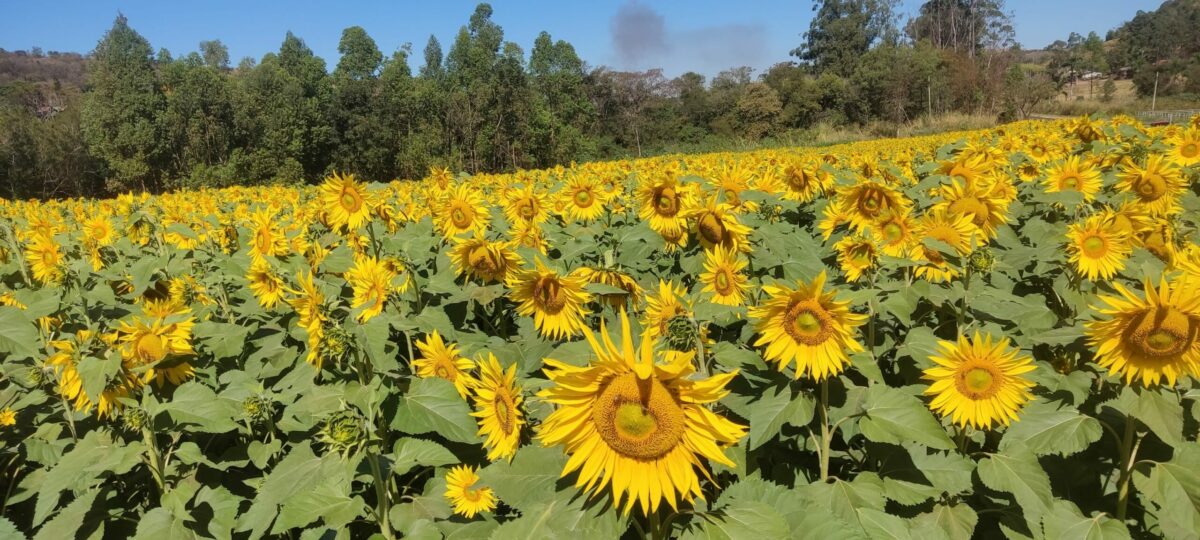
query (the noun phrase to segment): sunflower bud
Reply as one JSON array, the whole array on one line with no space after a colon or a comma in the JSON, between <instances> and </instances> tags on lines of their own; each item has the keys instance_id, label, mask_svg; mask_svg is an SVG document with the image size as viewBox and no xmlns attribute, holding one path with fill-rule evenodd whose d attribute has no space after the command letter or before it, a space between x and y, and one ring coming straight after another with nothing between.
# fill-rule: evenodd
<instances>
[{"instance_id":1,"label":"sunflower bud","mask_svg":"<svg viewBox=\"0 0 1200 540\"><path fill-rule=\"evenodd\" d=\"M318 440L326 445L327 450L337 453L347 458L365 444L367 438L362 419L352 411L343 410L335 413L327 419L318 435Z\"/></svg>"},{"instance_id":2,"label":"sunflower bud","mask_svg":"<svg viewBox=\"0 0 1200 540\"><path fill-rule=\"evenodd\" d=\"M991 249L986 247L980 247L970 254L968 265L971 271L975 273L985 274L989 273L995 268L996 262L995 256Z\"/></svg>"}]
</instances>

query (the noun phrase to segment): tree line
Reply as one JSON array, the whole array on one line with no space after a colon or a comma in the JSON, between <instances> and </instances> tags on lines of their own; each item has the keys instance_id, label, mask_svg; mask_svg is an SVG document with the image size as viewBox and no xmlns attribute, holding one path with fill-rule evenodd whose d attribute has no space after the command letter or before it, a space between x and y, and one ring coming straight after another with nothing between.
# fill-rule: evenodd
<instances>
[{"instance_id":1,"label":"tree line","mask_svg":"<svg viewBox=\"0 0 1200 540\"><path fill-rule=\"evenodd\" d=\"M490 5L480 3L446 49L431 35L419 54L406 44L387 57L362 27L345 28L338 46L339 59L332 69L296 35L288 33L277 51L232 65L227 48L217 40L200 43L197 51L178 57L153 47L121 15L86 59L86 82L82 88L27 80L0 84L0 195L8 198L106 194L248 184L315 182L332 170L349 171L372 181L423 177L432 166L473 173L543 167L579 161L661 153L687 145L701 148L731 141L756 141L826 124L902 123L926 115L960 112L1016 118L1055 92L1055 82L1046 73L1023 65L1002 0L929 0L903 24L895 0L821 0L814 2L814 17L790 60L781 62L756 76L748 66L729 69L710 79L695 72L668 79L661 70L627 72L586 65L571 44L541 32L528 51L506 39Z\"/></svg>"}]
</instances>

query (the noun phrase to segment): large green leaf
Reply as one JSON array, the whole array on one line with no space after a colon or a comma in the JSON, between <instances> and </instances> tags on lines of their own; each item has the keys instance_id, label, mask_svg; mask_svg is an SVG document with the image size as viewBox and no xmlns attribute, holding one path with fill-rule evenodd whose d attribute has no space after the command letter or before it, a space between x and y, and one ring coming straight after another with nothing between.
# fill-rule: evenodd
<instances>
[{"instance_id":1,"label":"large green leaf","mask_svg":"<svg viewBox=\"0 0 1200 540\"><path fill-rule=\"evenodd\" d=\"M1019 419L1007 429L999 447L1001 452L1015 445L1023 445L1037 455L1056 454L1066 456L1082 451L1101 438L1103 429L1097 419L1081 414L1073 408L1059 408L1044 402L1038 401L1031 404L1019 415Z\"/></svg>"},{"instance_id":2,"label":"large green leaf","mask_svg":"<svg viewBox=\"0 0 1200 540\"><path fill-rule=\"evenodd\" d=\"M953 449L954 444L928 408L921 400L901 390L881 385L873 385L868 391L865 405L866 415L859 422L859 427L863 435L869 440L877 442L898 444L904 442L913 442L940 449Z\"/></svg>"},{"instance_id":3,"label":"large green leaf","mask_svg":"<svg viewBox=\"0 0 1200 540\"><path fill-rule=\"evenodd\" d=\"M470 409L465 401L461 398L451 382L438 378L420 378L414 380L406 393L402 395L390 427L411 434L420 434L434 432L452 441L474 444L480 442L477 435L478 427L475 421L470 415Z\"/></svg>"}]
</instances>

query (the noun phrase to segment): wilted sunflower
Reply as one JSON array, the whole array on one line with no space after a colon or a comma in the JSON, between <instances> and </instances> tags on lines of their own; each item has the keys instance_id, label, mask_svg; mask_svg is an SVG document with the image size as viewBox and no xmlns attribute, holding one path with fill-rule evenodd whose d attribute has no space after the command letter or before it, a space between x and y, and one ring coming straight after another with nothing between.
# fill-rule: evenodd
<instances>
[{"instance_id":1,"label":"wilted sunflower","mask_svg":"<svg viewBox=\"0 0 1200 540\"><path fill-rule=\"evenodd\" d=\"M546 267L540 259L535 261L535 269L513 271L507 280L511 298L518 303L517 312L522 316L533 316L536 327L543 336L553 339L560 339L577 335L583 330L584 305L590 300L590 294L584 290L587 281L577 275L562 275Z\"/></svg>"},{"instance_id":2,"label":"wilted sunflower","mask_svg":"<svg viewBox=\"0 0 1200 540\"><path fill-rule=\"evenodd\" d=\"M495 242L487 240L482 232L477 232L473 238L456 238L454 247L450 251L449 255L457 274L478 279L485 283L504 282L510 272L520 267L520 259L517 255L509 246L508 242Z\"/></svg>"},{"instance_id":3,"label":"wilted sunflower","mask_svg":"<svg viewBox=\"0 0 1200 540\"><path fill-rule=\"evenodd\" d=\"M283 280L274 273L269 263L263 259L253 260L245 276L251 291L262 306L268 309L272 308L282 300L286 289Z\"/></svg>"},{"instance_id":4,"label":"wilted sunflower","mask_svg":"<svg viewBox=\"0 0 1200 540\"><path fill-rule=\"evenodd\" d=\"M588 267L584 266L575 270L573 274L580 276L589 283L597 283L619 288L624 290L626 294L613 293L609 294L596 294L596 299L616 309L632 307L637 308L640 304L642 289L630 275L617 269L610 268Z\"/></svg>"},{"instance_id":5,"label":"wilted sunflower","mask_svg":"<svg viewBox=\"0 0 1200 540\"><path fill-rule=\"evenodd\" d=\"M320 352L320 346L323 335L323 325L326 319L324 303L326 298L314 281L312 273L303 273L296 276L301 287L301 291L289 291L297 295L288 301L298 315L297 324L307 333L308 352L305 360L320 370L324 360Z\"/></svg>"},{"instance_id":6,"label":"wilted sunflower","mask_svg":"<svg viewBox=\"0 0 1200 540\"><path fill-rule=\"evenodd\" d=\"M960 335L957 342L940 341L941 354L930 358L936 365L924 370L924 378L931 382L923 394L934 397L928 406L942 416L950 416L953 422L963 427L970 425L978 429L988 429L997 424L1008 425L1017 419L1021 407L1033 398L1030 389L1036 385L1022 376L1036 369L1030 356L1021 356L1019 350L1009 348L1008 338L994 342L991 335L980 335L977 331L972 339Z\"/></svg>"},{"instance_id":7,"label":"wilted sunflower","mask_svg":"<svg viewBox=\"0 0 1200 540\"><path fill-rule=\"evenodd\" d=\"M467 398L470 388L474 386L475 382L470 373L474 366L474 362L467 358L461 356L456 344L452 343L446 344L437 330L433 330L424 340L416 340L415 345L421 354L422 358L412 360L413 371L422 378L436 377L448 380L453 383L459 394L463 399Z\"/></svg>"},{"instance_id":8,"label":"wilted sunflower","mask_svg":"<svg viewBox=\"0 0 1200 540\"><path fill-rule=\"evenodd\" d=\"M1186 188L1186 183L1179 169L1164 159L1162 155L1155 154L1147 157L1145 166L1141 167L1131 161L1126 161L1121 167L1117 187L1135 196L1147 213L1153 216L1158 217L1174 214L1180 211L1179 199Z\"/></svg>"},{"instance_id":9,"label":"wilted sunflower","mask_svg":"<svg viewBox=\"0 0 1200 540\"><path fill-rule=\"evenodd\" d=\"M960 256L968 255L972 250L972 245L977 229L968 217L935 211L926 213L917 220L915 234L916 238L922 241L929 239L936 240L948 245ZM912 253L913 260L921 264L915 268L914 272L916 276L934 283L948 281L958 276L961 272L947 262L941 252L923 244L916 246Z\"/></svg>"},{"instance_id":10,"label":"wilted sunflower","mask_svg":"<svg viewBox=\"0 0 1200 540\"><path fill-rule=\"evenodd\" d=\"M674 175L665 174L660 176L649 176L639 184L636 192L639 208L639 218L653 230L661 234L679 231L686 227L685 213L690 205L689 192L681 187Z\"/></svg>"},{"instance_id":11,"label":"wilted sunflower","mask_svg":"<svg viewBox=\"0 0 1200 540\"><path fill-rule=\"evenodd\" d=\"M1083 161L1080 156L1075 155L1067 158L1048 168L1044 182L1046 193L1075 191L1082 194L1085 201L1091 201L1099 191L1101 187L1101 172L1089 162Z\"/></svg>"},{"instance_id":12,"label":"wilted sunflower","mask_svg":"<svg viewBox=\"0 0 1200 540\"><path fill-rule=\"evenodd\" d=\"M687 215L694 220L694 231L702 247L707 250L717 246L742 250L749 250L747 237L751 229L740 223L733 212L733 207L724 203L718 203L715 196L709 199L708 205L690 210Z\"/></svg>"},{"instance_id":13,"label":"wilted sunflower","mask_svg":"<svg viewBox=\"0 0 1200 540\"><path fill-rule=\"evenodd\" d=\"M382 312L386 301L393 289L392 281L397 277L388 265L371 256L357 256L352 268L345 273L344 277L353 289L353 296L352 307L356 309L362 308L357 317L360 322L365 322Z\"/></svg>"},{"instance_id":14,"label":"wilted sunflower","mask_svg":"<svg viewBox=\"0 0 1200 540\"><path fill-rule=\"evenodd\" d=\"M489 220L487 209L479 192L466 184L459 184L448 191L440 205L435 209L434 222L441 233L448 238L464 233L482 230L487 227Z\"/></svg>"},{"instance_id":15,"label":"wilted sunflower","mask_svg":"<svg viewBox=\"0 0 1200 540\"><path fill-rule=\"evenodd\" d=\"M42 284L52 284L61 281L64 276L63 257L59 244L51 237L36 233L26 247L26 258L35 279Z\"/></svg>"},{"instance_id":16,"label":"wilted sunflower","mask_svg":"<svg viewBox=\"0 0 1200 540\"><path fill-rule=\"evenodd\" d=\"M471 415L477 418L480 427L478 435L484 437L484 447L488 449L488 459L494 461L500 459L511 460L515 454L520 441L521 429L525 423L521 410L523 399L520 387L516 385L516 364L510 365L507 371L503 369L494 355L489 352L477 360L480 371L480 376L474 388L474 402L475 410Z\"/></svg>"},{"instance_id":17,"label":"wilted sunflower","mask_svg":"<svg viewBox=\"0 0 1200 540\"><path fill-rule=\"evenodd\" d=\"M194 369L188 361L195 355L191 345L191 332L195 322L189 309L176 307L160 309L153 306L146 309L146 316L134 316L132 320L120 322L116 332L123 360L144 370L143 383L153 382L161 388L167 380L174 385L179 385L194 376Z\"/></svg>"},{"instance_id":18,"label":"wilted sunflower","mask_svg":"<svg viewBox=\"0 0 1200 540\"><path fill-rule=\"evenodd\" d=\"M721 374L704 379L693 379L693 353L662 353L656 350L656 339L644 336L636 349L628 318L622 311L620 346L612 341L602 321L599 337L586 329L586 336L596 358L583 368L546 358L544 372L554 385L538 393L540 397L557 406L540 427L538 436L544 446L562 445L569 457L561 476L578 471L575 485L594 497L611 488L614 505L623 504L626 514L637 502L645 515L656 511L664 499L671 507L703 497L696 468L711 480L703 458L733 467L721 449L742 439L746 429L716 414L707 406L728 394L725 387L737 372Z\"/></svg>"},{"instance_id":19,"label":"wilted sunflower","mask_svg":"<svg viewBox=\"0 0 1200 540\"><path fill-rule=\"evenodd\" d=\"M1200 163L1200 129L1192 128L1181 132L1170 139L1171 149L1168 155L1171 162L1180 167L1186 167Z\"/></svg>"},{"instance_id":20,"label":"wilted sunflower","mask_svg":"<svg viewBox=\"0 0 1200 540\"><path fill-rule=\"evenodd\" d=\"M711 294L712 301L717 304L732 306L741 306L745 301L745 295L748 288L747 278L741 271L749 264L742 258L737 250L716 247L705 252L704 271L699 277L700 283L704 284L702 291Z\"/></svg>"},{"instance_id":21,"label":"wilted sunflower","mask_svg":"<svg viewBox=\"0 0 1200 540\"><path fill-rule=\"evenodd\" d=\"M1124 264L1132 250L1127 234L1116 232L1111 226L1111 222L1103 213L1086 219L1082 222L1071 224L1067 232L1068 244L1069 262L1074 264L1077 272L1093 282L1099 279L1108 280L1124 268Z\"/></svg>"},{"instance_id":22,"label":"wilted sunflower","mask_svg":"<svg viewBox=\"0 0 1200 540\"><path fill-rule=\"evenodd\" d=\"M599 218L604 212L609 197L598 177L587 174L577 174L568 179L563 189L558 193L564 208L564 214L572 220L587 222Z\"/></svg>"},{"instance_id":23,"label":"wilted sunflower","mask_svg":"<svg viewBox=\"0 0 1200 540\"><path fill-rule=\"evenodd\" d=\"M1144 300L1118 283L1113 284L1120 296L1103 295L1099 298L1108 306L1096 307L1102 318L1087 323L1087 335L1090 343L1096 350L1096 362L1112 374L1122 374L1127 384L1139 377L1144 386L1157 385L1164 377L1172 387L1179 377L1188 372L1200 377L1200 340L1197 335L1200 330L1200 284L1194 280L1182 280L1177 283L1170 283L1163 277L1157 289L1148 279L1144 281Z\"/></svg>"},{"instance_id":24,"label":"wilted sunflower","mask_svg":"<svg viewBox=\"0 0 1200 540\"><path fill-rule=\"evenodd\" d=\"M794 375L797 379L806 374L819 381L842 372L849 361L848 353L863 351L862 347L854 337L855 329L866 321L866 316L852 313L849 309L849 301L836 300L837 290L824 291L826 274L823 270L811 283L799 282L796 289L783 286L765 285L762 290L769 296L760 306L751 307L749 314L754 321L758 337L753 346L766 346L765 358L778 364L781 372L792 362L796 363Z\"/></svg>"},{"instance_id":25,"label":"wilted sunflower","mask_svg":"<svg viewBox=\"0 0 1200 540\"><path fill-rule=\"evenodd\" d=\"M446 488L445 497L453 504L454 512L468 518L473 518L477 513L494 511L498 500L490 487L476 486L480 479L473 468L466 465L460 465L451 469L446 476Z\"/></svg>"},{"instance_id":26,"label":"wilted sunflower","mask_svg":"<svg viewBox=\"0 0 1200 540\"><path fill-rule=\"evenodd\" d=\"M319 192L319 201L327 223L332 229L356 230L370 220L372 196L365 186L357 182L352 174L344 176L334 172L321 186Z\"/></svg>"},{"instance_id":27,"label":"wilted sunflower","mask_svg":"<svg viewBox=\"0 0 1200 540\"><path fill-rule=\"evenodd\" d=\"M876 265L879 255L875 242L860 235L851 235L841 239L834 247L838 254L838 262L848 281L858 281L865 273Z\"/></svg>"}]
</instances>

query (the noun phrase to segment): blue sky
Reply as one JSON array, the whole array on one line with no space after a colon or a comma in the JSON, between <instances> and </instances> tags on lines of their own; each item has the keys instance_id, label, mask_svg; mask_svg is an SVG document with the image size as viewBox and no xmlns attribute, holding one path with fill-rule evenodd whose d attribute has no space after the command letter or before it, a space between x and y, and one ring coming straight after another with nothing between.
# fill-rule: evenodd
<instances>
[{"instance_id":1,"label":"blue sky","mask_svg":"<svg viewBox=\"0 0 1200 540\"><path fill-rule=\"evenodd\" d=\"M11 50L40 46L45 50L90 52L120 10L155 49L165 47L177 56L196 50L200 40L219 39L228 46L234 63L244 56L258 57L277 49L286 31L292 30L333 67L337 58L336 46L343 28L355 25L364 27L386 55L409 42L419 54L430 34L435 34L447 49L459 27L465 24L478 0L374 1L322 2L307 0L289 2L215 0L180 2L157 0L60 0L51 7L39 2L0 0L0 47ZM572 1L568 0L493 1L494 20L504 28L506 40L518 42L527 52L542 29L573 44L585 62L625 69L663 67L669 76L692 70L712 75L727 67L747 64L759 70L789 58L788 51L797 45L812 16L811 2L770 0L713 1L709 0ZM1008 0L1019 42L1027 48L1039 48L1074 31L1083 34L1093 30L1101 34L1129 19L1139 10L1154 10L1162 0ZM900 0L902 12L914 14L921 0Z\"/></svg>"}]
</instances>

